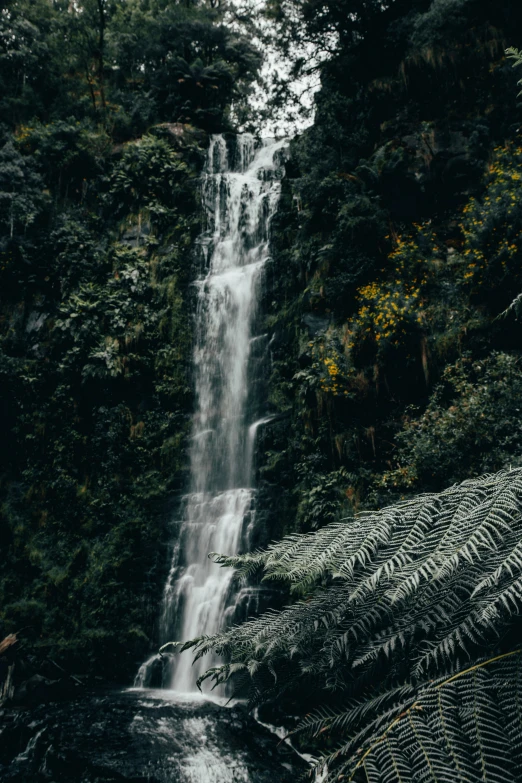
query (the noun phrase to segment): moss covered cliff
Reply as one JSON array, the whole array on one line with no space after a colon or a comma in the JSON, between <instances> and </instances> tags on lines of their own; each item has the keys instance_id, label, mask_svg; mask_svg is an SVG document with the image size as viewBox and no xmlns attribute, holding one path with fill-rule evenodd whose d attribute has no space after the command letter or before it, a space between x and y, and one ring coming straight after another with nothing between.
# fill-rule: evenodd
<instances>
[{"instance_id":1,"label":"moss covered cliff","mask_svg":"<svg viewBox=\"0 0 522 783\"><path fill-rule=\"evenodd\" d=\"M310 1L302 7L301 34L317 47L336 29L336 51L322 67L314 125L294 140L281 207L274 226L275 259L266 300L267 328L274 331L271 400L274 410L285 414L264 431L264 457L259 470L266 496L282 529L312 528L361 508L378 507L413 493L440 489L458 480L519 463L521 450L520 410L522 330L514 312L502 315L522 288L522 144L516 78L503 50L522 36L522 13L513 3L447 0L401 4L322 3L323 13ZM282 14L293 4L290 0L276 4Z\"/></svg>"},{"instance_id":2,"label":"moss covered cliff","mask_svg":"<svg viewBox=\"0 0 522 783\"><path fill-rule=\"evenodd\" d=\"M195 239L200 231L199 176L210 131L231 129L230 106L239 114L260 59L245 37L223 25L223 12L212 3L104 2L67 3L14 0L0 14L0 232L0 424L2 435L0 458L1 516L0 636L21 630L20 641L38 659L49 657L70 671L89 672L128 683L155 640L154 626L168 559L167 546L176 498L184 485L186 435L192 404L190 357L192 342L191 282L195 274Z\"/></svg>"}]
</instances>

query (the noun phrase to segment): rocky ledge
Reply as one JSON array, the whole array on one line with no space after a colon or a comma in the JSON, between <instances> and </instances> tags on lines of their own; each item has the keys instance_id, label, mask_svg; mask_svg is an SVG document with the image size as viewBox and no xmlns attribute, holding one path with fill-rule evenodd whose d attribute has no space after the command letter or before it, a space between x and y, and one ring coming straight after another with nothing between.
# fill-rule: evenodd
<instances>
[{"instance_id":1,"label":"rocky ledge","mask_svg":"<svg viewBox=\"0 0 522 783\"><path fill-rule=\"evenodd\" d=\"M304 769L301 760L287 745L261 726L239 705L228 707L189 695L185 697L167 691L147 690L84 693L81 697L28 707L13 707L0 710L0 781L8 783L118 783L124 781L135 783L293 783Z\"/></svg>"}]
</instances>

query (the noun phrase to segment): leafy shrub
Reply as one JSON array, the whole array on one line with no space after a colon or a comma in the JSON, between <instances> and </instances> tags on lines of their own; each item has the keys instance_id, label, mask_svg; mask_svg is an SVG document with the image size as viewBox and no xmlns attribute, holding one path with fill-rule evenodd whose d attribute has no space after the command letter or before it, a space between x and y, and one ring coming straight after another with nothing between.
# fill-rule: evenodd
<instances>
[{"instance_id":1,"label":"leafy shrub","mask_svg":"<svg viewBox=\"0 0 522 783\"><path fill-rule=\"evenodd\" d=\"M419 417L409 419L397 437L398 450L395 459L397 467L383 475L382 484L389 487L408 488L439 489L444 482L456 482L479 474L485 471L494 471L508 465L519 466L522 452L522 427L520 421L522 390L522 378L519 358L505 353L494 353L482 360L465 357L444 369L441 383L435 390L424 412Z\"/></svg>"},{"instance_id":2,"label":"leafy shrub","mask_svg":"<svg viewBox=\"0 0 522 783\"><path fill-rule=\"evenodd\" d=\"M464 278L481 301L488 299L491 307L504 308L511 300L514 285L517 289L522 286L522 277L520 271L520 259L522 250L522 147L515 144L507 144L494 150L485 179L485 191L481 199L472 198L464 208L461 227L463 236L462 254L465 261ZM492 291L496 298L491 302Z\"/></svg>"}]
</instances>

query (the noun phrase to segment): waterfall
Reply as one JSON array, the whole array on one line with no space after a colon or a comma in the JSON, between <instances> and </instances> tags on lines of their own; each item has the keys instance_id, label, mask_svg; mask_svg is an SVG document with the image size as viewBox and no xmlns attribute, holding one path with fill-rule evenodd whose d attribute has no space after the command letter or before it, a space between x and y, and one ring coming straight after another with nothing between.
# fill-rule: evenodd
<instances>
[{"instance_id":1,"label":"waterfall","mask_svg":"<svg viewBox=\"0 0 522 783\"><path fill-rule=\"evenodd\" d=\"M183 519L164 592L160 622L161 642L189 639L218 632L235 613L236 604L251 599L251 590L234 594L230 571L219 567L207 559L210 551L235 554L248 543L248 533L253 517L253 440L258 427L268 419L258 415L255 375L251 367L251 347L256 338L252 334L263 269L269 257L269 229L280 195L284 141L266 141L258 147L253 136L245 134L238 136L234 149L229 147L222 134L212 137L202 178L202 199L207 226L200 239L205 271L197 282L196 333L194 359L196 403L190 452L190 490L183 503ZM190 652L170 657L163 670L163 686L182 692L194 691L197 678L215 661L202 659L193 665ZM141 667L135 684L148 685L152 659Z\"/></svg>"}]
</instances>

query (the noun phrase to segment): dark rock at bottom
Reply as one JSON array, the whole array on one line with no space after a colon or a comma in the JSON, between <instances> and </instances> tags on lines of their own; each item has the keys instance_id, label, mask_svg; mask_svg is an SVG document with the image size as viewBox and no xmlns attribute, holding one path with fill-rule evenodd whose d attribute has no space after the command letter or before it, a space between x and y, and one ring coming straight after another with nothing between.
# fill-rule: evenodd
<instances>
[{"instance_id":1,"label":"dark rock at bottom","mask_svg":"<svg viewBox=\"0 0 522 783\"><path fill-rule=\"evenodd\" d=\"M0 782L9 783L183 783L292 783L304 769L304 763L290 748L261 726L239 704L229 708L202 699L155 690L84 693L80 698L38 705L31 708L5 708L0 711Z\"/></svg>"}]
</instances>

